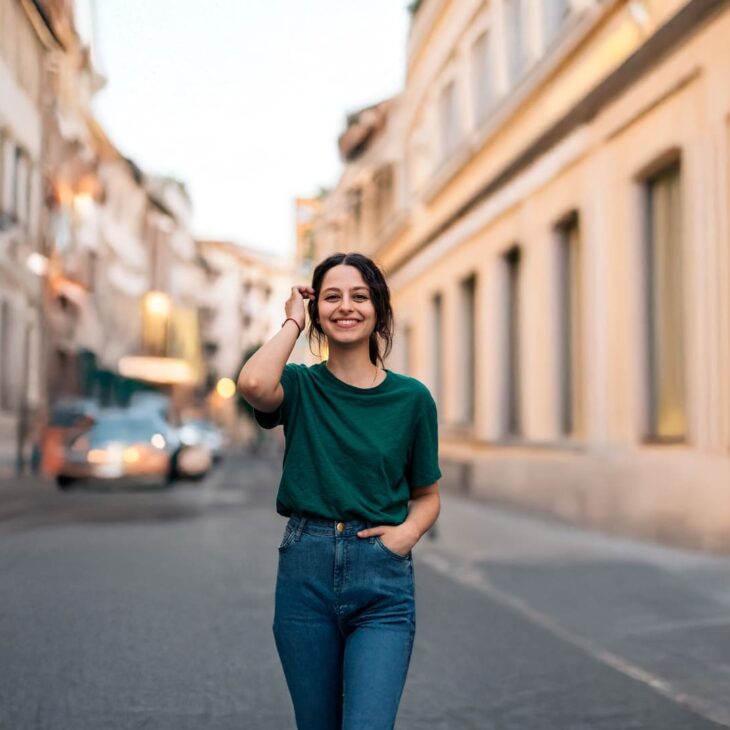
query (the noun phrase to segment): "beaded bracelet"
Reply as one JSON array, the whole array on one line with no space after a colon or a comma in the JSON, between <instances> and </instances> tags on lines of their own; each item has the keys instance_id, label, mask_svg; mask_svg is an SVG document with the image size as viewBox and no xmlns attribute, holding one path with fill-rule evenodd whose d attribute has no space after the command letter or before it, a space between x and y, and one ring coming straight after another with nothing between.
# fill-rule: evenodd
<instances>
[{"instance_id":1,"label":"beaded bracelet","mask_svg":"<svg viewBox=\"0 0 730 730\"><path fill-rule=\"evenodd\" d=\"M284 320L284 321L281 326L283 327L284 326L286 322L290 320L294 322L298 329L298 335L301 334L303 328L299 326L298 322L293 318L289 317Z\"/></svg>"}]
</instances>

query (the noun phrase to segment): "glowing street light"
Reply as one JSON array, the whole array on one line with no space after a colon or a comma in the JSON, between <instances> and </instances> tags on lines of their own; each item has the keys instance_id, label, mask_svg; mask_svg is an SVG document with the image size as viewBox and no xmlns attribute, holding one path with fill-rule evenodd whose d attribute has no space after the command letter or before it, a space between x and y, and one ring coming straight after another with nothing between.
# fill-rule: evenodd
<instances>
[{"instance_id":1,"label":"glowing street light","mask_svg":"<svg viewBox=\"0 0 730 730\"><path fill-rule=\"evenodd\" d=\"M157 291L150 291L145 296L144 301L144 305L147 311L152 315L156 315L162 317L167 317L170 313L170 299L165 293Z\"/></svg>"},{"instance_id":2,"label":"glowing street light","mask_svg":"<svg viewBox=\"0 0 730 730\"><path fill-rule=\"evenodd\" d=\"M216 385L216 393L222 398L227 400L233 397L236 392L236 386L232 379L227 377L224 377L219 379Z\"/></svg>"},{"instance_id":3,"label":"glowing street light","mask_svg":"<svg viewBox=\"0 0 730 730\"><path fill-rule=\"evenodd\" d=\"M76 214L80 220L85 221L89 220L94 208L94 197L89 193L84 192L77 194L73 197L73 203Z\"/></svg>"},{"instance_id":4,"label":"glowing street light","mask_svg":"<svg viewBox=\"0 0 730 730\"><path fill-rule=\"evenodd\" d=\"M43 276L48 272L49 262L47 257L37 252L32 252L28 257L26 261L26 265L29 270L38 276Z\"/></svg>"}]
</instances>

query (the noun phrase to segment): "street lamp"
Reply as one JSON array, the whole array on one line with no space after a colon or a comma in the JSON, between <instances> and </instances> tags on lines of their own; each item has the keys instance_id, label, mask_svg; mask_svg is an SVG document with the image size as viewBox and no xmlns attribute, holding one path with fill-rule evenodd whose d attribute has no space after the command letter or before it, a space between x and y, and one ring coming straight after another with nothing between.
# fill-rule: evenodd
<instances>
[{"instance_id":1,"label":"street lamp","mask_svg":"<svg viewBox=\"0 0 730 730\"><path fill-rule=\"evenodd\" d=\"M168 331L169 321L172 311L172 305L169 297L166 293L159 291L148 291L144 296L142 304L143 312L143 347L146 355L164 356L168 354Z\"/></svg>"},{"instance_id":2,"label":"street lamp","mask_svg":"<svg viewBox=\"0 0 730 730\"><path fill-rule=\"evenodd\" d=\"M26 260L26 265L29 270L37 276L42 277L47 274L49 266L49 258L38 252L32 252Z\"/></svg>"},{"instance_id":3,"label":"street lamp","mask_svg":"<svg viewBox=\"0 0 730 730\"><path fill-rule=\"evenodd\" d=\"M169 316L171 307L168 295L162 292L156 291L150 291L145 295L144 302L145 308L149 314L161 317L165 317Z\"/></svg>"},{"instance_id":4,"label":"street lamp","mask_svg":"<svg viewBox=\"0 0 730 730\"><path fill-rule=\"evenodd\" d=\"M94 208L94 199L93 195L87 192L82 192L73 196L73 204L74 212L80 222L85 222L90 219Z\"/></svg>"},{"instance_id":5,"label":"street lamp","mask_svg":"<svg viewBox=\"0 0 730 730\"><path fill-rule=\"evenodd\" d=\"M223 399L227 400L233 397L236 392L236 386L232 379L227 377L224 377L219 379L216 385L216 393Z\"/></svg>"}]
</instances>

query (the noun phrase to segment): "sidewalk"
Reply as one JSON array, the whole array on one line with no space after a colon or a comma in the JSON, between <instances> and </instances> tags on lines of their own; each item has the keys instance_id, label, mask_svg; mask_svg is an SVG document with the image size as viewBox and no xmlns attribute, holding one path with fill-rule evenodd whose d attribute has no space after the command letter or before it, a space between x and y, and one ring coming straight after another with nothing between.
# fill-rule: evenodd
<instances>
[{"instance_id":1,"label":"sidewalk","mask_svg":"<svg viewBox=\"0 0 730 730\"><path fill-rule=\"evenodd\" d=\"M36 496L40 494L48 495L55 494L56 490L55 480L51 477L27 473L20 476L16 476L10 473L0 473L0 510L2 510L3 505L15 497L25 497L31 494Z\"/></svg>"},{"instance_id":2,"label":"sidewalk","mask_svg":"<svg viewBox=\"0 0 730 730\"><path fill-rule=\"evenodd\" d=\"M423 539L416 548L416 560L486 594L605 663L719 723L730 724L730 558L682 550L599 533L481 503L462 497L444 495L436 540Z\"/></svg>"}]
</instances>

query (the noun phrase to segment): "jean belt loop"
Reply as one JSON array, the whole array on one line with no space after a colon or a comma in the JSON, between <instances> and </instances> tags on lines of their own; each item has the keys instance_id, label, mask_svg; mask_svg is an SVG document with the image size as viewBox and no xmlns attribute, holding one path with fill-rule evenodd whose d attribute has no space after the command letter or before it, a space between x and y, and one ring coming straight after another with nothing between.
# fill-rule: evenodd
<instances>
[{"instance_id":1,"label":"jean belt loop","mask_svg":"<svg viewBox=\"0 0 730 730\"><path fill-rule=\"evenodd\" d=\"M307 522L307 518L303 516L300 516L300 520L295 532L294 540L298 542L301 536L301 534Z\"/></svg>"}]
</instances>

